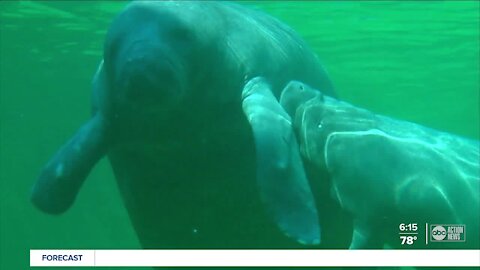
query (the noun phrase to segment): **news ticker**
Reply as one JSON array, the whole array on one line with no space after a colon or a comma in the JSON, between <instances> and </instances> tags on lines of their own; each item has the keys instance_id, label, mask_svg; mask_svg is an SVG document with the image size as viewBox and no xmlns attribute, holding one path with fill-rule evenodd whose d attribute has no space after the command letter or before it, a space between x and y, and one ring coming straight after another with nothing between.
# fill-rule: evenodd
<instances>
[{"instance_id":1,"label":"news ticker","mask_svg":"<svg viewBox=\"0 0 480 270\"><path fill-rule=\"evenodd\" d=\"M50 267L54 266L69 267L85 266L90 267L120 267L124 266L137 267L283 267L296 266L301 267L344 266L364 266L368 267L383 266L424 266L465 267L480 267L480 250L30 250L30 267Z\"/></svg>"}]
</instances>

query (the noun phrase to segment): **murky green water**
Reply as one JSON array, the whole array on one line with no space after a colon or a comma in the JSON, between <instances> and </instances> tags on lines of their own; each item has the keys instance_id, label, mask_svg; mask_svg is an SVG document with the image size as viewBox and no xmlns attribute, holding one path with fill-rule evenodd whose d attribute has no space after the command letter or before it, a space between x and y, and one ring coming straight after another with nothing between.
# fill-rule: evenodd
<instances>
[{"instance_id":1,"label":"murky green water","mask_svg":"<svg viewBox=\"0 0 480 270\"><path fill-rule=\"evenodd\" d=\"M101 57L103 38L110 20L122 7L124 3L102 2L16 2L2 1L0 5L0 262L0 269L26 269L28 265L28 251L32 248L140 248L121 201L108 162L102 161L90 176L72 209L62 216L54 217L43 214L33 208L28 199L29 191L42 166L89 115L91 78ZM262 3L250 2L292 26L307 40L319 55L330 74L340 97L353 103L380 113L469 137L479 139L479 3L475 1L417 1L405 2L369 1L347 2L281 2L270 1Z\"/></svg>"}]
</instances>

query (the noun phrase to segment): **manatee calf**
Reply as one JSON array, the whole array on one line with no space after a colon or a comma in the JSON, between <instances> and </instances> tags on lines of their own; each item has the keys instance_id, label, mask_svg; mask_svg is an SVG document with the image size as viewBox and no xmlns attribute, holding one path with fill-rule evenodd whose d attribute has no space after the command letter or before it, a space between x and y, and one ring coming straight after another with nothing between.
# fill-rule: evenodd
<instances>
[{"instance_id":1,"label":"manatee calf","mask_svg":"<svg viewBox=\"0 0 480 270\"><path fill-rule=\"evenodd\" d=\"M328 176L322 181L331 181L330 194L346 211L351 213L354 224L350 248L381 248L385 244L396 246L399 242L399 224L404 223L417 223L418 233L424 233L424 224L465 224L468 232L467 242L448 246L443 243L433 247L479 248L480 171L479 152L480 142L427 128L419 125L382 116L325 95L303 83L296 81L290 82L281 93L280 102L274 96L264 78L254 78L247 83L244 89L244 112L254 128L259 161L259 174L270 174L274 172L276 177L270 177L266 188L276 192L304 217L323 214L311 204L311 194L316 192L303 175L304 163L295 149L298 144L303 159L314 164L315 170L327 172ZM289 194L282 194L283 186L290 189ZM318 225L313 218L309 221L313 227Z\"/></svg>"},{"instance_id":2,"label":"manatee calf","mask_svg":"<svg viewBox=\"0 0 480 270\"><path fill-rule=\"evenodd\" d=\"M302 155L320 170L327 170L332 184L332 196L339 202L341 206L352 214L354 222L354 232L350 248L381 248L383 244L398 245L399 223L417 223L419 227L419 239L425 231L425 224L466 224L466 243L454 243L448 247L466 248L479 248L480 176L480 142L427 128L416 124L379 115L325 95L303 83L293 81L286 86L281 95L280 103L285 110L277 115L283 115L286 111L292 118L293 125L298 137ZM436 247L447 247L443 242ZM426 242L423 236L419 243Z\"/></svg>"},{"instance_id":3,"label":"manatee calf","mask_svg":"<svg viewBox=\"0 0 480 270\"><path fill-rule=\"evenodd\" d=\"M99 159L107 155L111 164L132 223L143 246L149 248L295 247L301 243L315 244L319 242L320 228L310 192L299 167L288 167L291 175L275 174L284 160L264 161L256 158L253 135L262 139L262 133L254 123L252 127L242 114L242 90L246 79L261 75L267 80L274 94L278 96L284 85L293 79L302 81L333 95L331 83L315 55L294 31L279 21L261 12L234 4L212 1L136 1L131 3L115 18L108 31L104 46L104 54L93 81L93 117L58 152L43 169L32 191L32 201L41 210L55 214L63 213L71 206L83 182ZM286 185L272 186L274 175L282 177ZM260 153L275 151L275 145L266 143ZM292 180L293 175L300 175L302 179L299 183ZM272 169L264 167L275 163L279 166ZM297 202L301 191L307 196ZM293 157L294 165L299 163L298 155ZM293 150L298 148L287 145L287 149Z\"/></svg>"}]
</instances>

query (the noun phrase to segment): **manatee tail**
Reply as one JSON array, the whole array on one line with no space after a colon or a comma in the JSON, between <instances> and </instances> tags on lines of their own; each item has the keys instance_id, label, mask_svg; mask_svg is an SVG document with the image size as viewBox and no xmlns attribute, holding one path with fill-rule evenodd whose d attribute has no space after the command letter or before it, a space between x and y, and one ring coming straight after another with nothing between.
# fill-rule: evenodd
<instances>
[{"instance_id":1,"label":"manatee tail","mask_svg":"<svg viewBox=\"0 0 480 270\"><path fill-rule=\"evenodd\" d=\"M54 156L43 169L32 190L31 197L33 204L43 211L52 214L60 214L64 212L72 205L81 186L95 164L105 155L107 148L108 140L106 123L102 115L98 113L83 126L77 132Z\"/></svg>"}]
</instances>

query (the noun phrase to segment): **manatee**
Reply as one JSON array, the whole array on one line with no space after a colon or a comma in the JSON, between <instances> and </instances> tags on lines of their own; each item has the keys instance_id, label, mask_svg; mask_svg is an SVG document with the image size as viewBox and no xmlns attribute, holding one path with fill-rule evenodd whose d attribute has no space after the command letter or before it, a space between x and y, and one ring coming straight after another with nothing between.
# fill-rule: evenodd
<instances>
[{"instance_id":1,"label":"manatee","mask_svg":"<svg viewBox=\"0 0 480 270\"><path fill-rule=\"evenodd\" d=\"M302 156L314 164L317 170L326 170L332 183L331 196L339 202L341 207L352 214L354 229L350 249L381 248L386 244L390 246L399 246L399 223L418 223L420 245L416 243L416 249L425 242L424 233L426 224L466 224L466 243L430 243L428 247L457 248L479 248L480 176L480 142L452 134L425 127L417 124L380 115L328 96L302 82L292 81L284 89L279 100L283 109L276 114L282 116L286 113L293 119L292 126L297 136Z\"/></svg>"},{"instance_id":2,"label":"manatee","mask_svg":"<svg viewBox=\"0 0 480 270\"><path fill-rule=\"evenodd\" d=\"M242 90L246 80L258 76L264 77L274 95L278 97L284 85L291 80L301 80L334 96L332 84L314 52L308 46L292 29L269 15L236 4L212 1L136 1L130 3L113 21L106 35L103 58L93 79L92 117L54 156L43 169L33 187L31 199L38 208L48 213L59 214L70 208L90 171L102 157L107 156L110 162L131 221L144 248L218 248L301 247L300 243L317 244L320 236L319 222L312 204L312 198L299 167L292 168L290 175L278 174L287 185L271 190L275 170L262 167L270 163L283 161L263 161L256 156L254 135L262 134L244 116L242 110ZM307 196L290 208L288 200L298 198L301 191ZM300 175L303 179L298 182L292 180L291 175ZM268 144L263 152L274 151L274 145ZM293 164L299 164L298 156L293 155ZM287 149L294 150L295 146L287 145ZM296 188L290 195L290 187ZM279 140L274 143L285 144Z\"/></svg>"},{"instance_id":3,"label":"manatee","mask_svg":"<svg viewBox=\"0 0 480 270\"><path fill-rule=\"evenodd\" d=\"M243 100L242 105L245 115L252 127L257 151L257 175L262 197L272 214L277 220L279 227L288 235L298 240L302 243L315 244L320 244L320 230L319 219L314 196L307 178L290 118L277 101L269 85L265 79L260 77L255 77L246 84L242 93ZM292 225L292 220L299 223Z\"/></svg>"}]
</instances>

